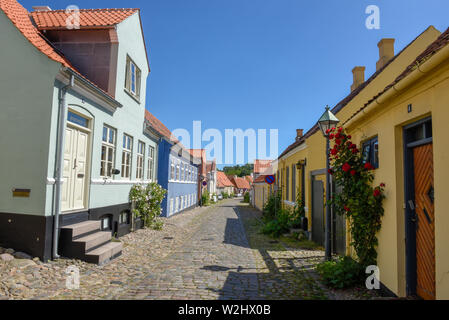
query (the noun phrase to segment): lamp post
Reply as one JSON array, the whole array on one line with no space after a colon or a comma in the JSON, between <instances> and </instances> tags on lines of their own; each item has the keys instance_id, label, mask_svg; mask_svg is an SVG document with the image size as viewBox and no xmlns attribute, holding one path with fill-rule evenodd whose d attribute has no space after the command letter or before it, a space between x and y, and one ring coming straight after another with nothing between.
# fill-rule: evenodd
<instances>
[{"instance_id":1,"label":"lamp post","mask_svg":"<svg viewBox=\"0 0 449 320\"><path fill-rule=\"evenodd\" d=\"M330 167L329 158L329 136L331 128L335 128L339 121L334 114L330 111L327 105L324 113L317 122L323 134L326 139L326 217L325 240L325 259L329 261L332 255L331 248L332 241L331 240L331 220L330 195L330 176L329 171Z\"/></svg>"}]
</instances>

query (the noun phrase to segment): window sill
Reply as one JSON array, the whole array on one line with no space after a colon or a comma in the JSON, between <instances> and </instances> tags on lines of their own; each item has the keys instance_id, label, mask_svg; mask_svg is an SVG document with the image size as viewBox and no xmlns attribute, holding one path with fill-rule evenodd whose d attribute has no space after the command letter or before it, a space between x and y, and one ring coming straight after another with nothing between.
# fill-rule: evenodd
<instances>
[{"instance_id":1,"label":"window sill","mask_svg":"<svg viewBox=\"0 0 449 320\"><path fill-rule=\"evenodd\" d=\"M126 89L124 89L124 92L128 95L139 104L141 104L140 100L137 98L138 97Z\"/></svg>"}]
</instances>

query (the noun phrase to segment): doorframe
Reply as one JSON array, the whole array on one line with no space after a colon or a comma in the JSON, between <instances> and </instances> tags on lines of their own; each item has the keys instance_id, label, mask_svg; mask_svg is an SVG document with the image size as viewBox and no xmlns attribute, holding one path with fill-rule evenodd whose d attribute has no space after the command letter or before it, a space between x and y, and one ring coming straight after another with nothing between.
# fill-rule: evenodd
<instances>
[{"instance_id":1,"label":"doorframe","mask_svg":"<svg viewBox=\"0 0 449 320\"><path fill-rule=\"evenodd\" d=\"M94 118L74 109L69 106L67 110L67 114L71 112L80 116L88 120L88 128L84 127L71 122L66 119L66 126L87 133L88 136L86 150L86 170L85 179L83 209L72 209L61 211L61 214L67 214L79 212L84 212L89 209L90 184L92 165L93 139ZM74 105L73 107L79 107Z\"/></svg>"},{"instance_id":2,"label":"doorframe","mask_svg":"<svg viewBox=\"0 0 449 320\"><path fill-rule=\"evenodd\" d=\"M404 161L404 186L405 228L406 256L406 295L411 296L416 295L417 277L416 241L416 224L412 219L416 215L415 210L411 209L408 203L409 199L415 199L414 163L413 150L416 147L432 143L433 139L432 137L423 139L409 143L407 143L409 134L409 130L422 124L432 119L431 115L421 119L403 127L403 139Z\"/></svg>"}]
</instances>

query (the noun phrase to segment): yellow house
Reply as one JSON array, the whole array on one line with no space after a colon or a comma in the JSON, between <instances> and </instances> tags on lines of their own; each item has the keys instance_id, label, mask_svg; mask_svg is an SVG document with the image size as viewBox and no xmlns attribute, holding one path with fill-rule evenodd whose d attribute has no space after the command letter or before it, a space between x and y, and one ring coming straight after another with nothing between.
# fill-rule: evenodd
<instances>
[{"instance_id":1,"label":"yellow house","mask_svg":"<svg viewBox=\"0 0 449 320\"><path fill-rule=\"evenodd\" d=\"M405 90L403 85L397 84L402 91L397 93L398 88L392 87L381 96L372 100L387 88L416 61L417 57L439 38L440 32L433 27L429 27L398 54L394 55L394 39L383 39L378 43L379 51L379 60L376 65L376 72L365 82L364 67L354 67L353 72L354 81L351 87L351 93L335 106L332 111L348 129L359 147L378 151L379 167L375 172L377 183L386 182L385 216L379 236L378 259L381 281L386 288L399 296L410 295L416 293L416 266L413 270L413 252L409 247L408 256L410 261L406 264L405 227L406 208L404 177L412 176L409 172L405 173L404 160L412 161L404 155L403 136L410 137L415 131L424 130L431 131L428 120L435 97L430 93L426 95L416 88L411 94L409 89ZM324 227L325 223L324 204L326 190L325 183L325 139L316 124L304 135L298 130L296 140L279 156L277 172L279 187L283 195L283 201L285 208L292 205L298 192L304 197L312 240L324 244ZM449 281L445 275L445 271L449 266L449 256L443 256L442 249L436 246L436 298L449 298ZM338 217L334 217L333 226L333 252L351 254L345 221ZM448 224L445 218L435 215L435 222L441 219L443 225L435 225L436 243L443 234L437 231ZM445 158L443 150L439 150L439 156L435 158L434 168L442 164ZM416 79L420 73L419 68L406 78ZM388 111L387 100L394 100L396 104ZM443 184L443 180L437 180L436 175L433 189L437 190L438 183ZM443 204L438 204L436 196L435 205L435 213ZM425 95L420 101L425 107L419 105L417 100L419 95ZM437 78L436 73L426 77L432 79ZM405 96L409 98L404 108ZM433 82L429 80L425 83L430 86ZM439 106L439 112L443 113L443 107ZM432 127L435 135L435 120ZM444 94L444 87L438 93ZM421 126L418 121L424 119ZM403 127L411 123L412 127ZM427 190L432 195L434 190ZM422 297L429 297L420 292ZM436 90L433 86L428 90ZM410 226L406 227L410 234ZM440 186L440 192L445 188ZM437 121L444 119L440 116ZM440 144L444 143L442 138Z\"/></svg>"},{"instance_id":2,"label":"yellow house","mask_svg":"<svg viewBox=\"0 0 449 320\"><path fill-rule=\"evenodd\" d=\"M449 299L449 256L447 252L449 241L449 216L446 211L449 206L449 199L444 196L449 187L449 171L446 166L449 160L447 124L445 120L449 119L449 28L413 61L394 81L362 105L360 109L344 118L344 126L353 137L354 143L358 143L368 149L368 154L379 164L375 174L376 178L375 183L384 182L387 186L387 197L384 203L385 214L379 236L378 259L382 282L395 293L401 296L415 294L427 299ZM374 140L375 144L365 143Z\"/></svg>"}]
</instances>

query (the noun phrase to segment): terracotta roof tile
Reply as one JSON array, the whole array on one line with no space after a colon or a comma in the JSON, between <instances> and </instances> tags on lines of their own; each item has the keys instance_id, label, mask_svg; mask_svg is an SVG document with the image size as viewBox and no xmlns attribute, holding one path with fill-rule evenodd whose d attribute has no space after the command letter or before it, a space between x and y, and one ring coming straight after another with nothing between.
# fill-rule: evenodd
<instances>
[{"instance_id":1,"label":"terracotta roof tile","mask_svg":"<svg viewBox=\"0 0 449 320\"><path fill-rule=\"evenodd\" d=\"M234 187L234 185L229 179L224 172L221 171L217 171L217 185L219 188L230 187Z\"/></svg>"},{"instance_id":2,"label":"terracotta roof tile","mask_svg":"<svg viewBox=\"0 0 449 320\"><path fill-rule=\"evenodd\" d=\"M248 176L243 177L250 183L248 184L251 184L253 183L253 177L248 175Z\"/></svg>"},{"instance_id":3,"label":"terracotta roof tile","mask_svg":"<svg viewBox=\"0 0 449 320\"><path fill-rule=\"evenodd\" d=\"M266 169L270 168L272 160L262 160L256 159L254 162L254 173L257 174L263 173Z\"/></svg>"},{"instance_id":4,"label":"terracotta roof tile","mask_svg":"<svg viewBox=\"0 0 449 320\"><path fill-rule=\"evenodd\" d=\"M79 9L80 17L80 28L99 27L108 27L113 26L123 21L130 16L139 11L139 9ZM50 29L59 29L68 27L66 23L67 19L72 13L64 10L52 10L48 11L34 11L30 13L39 30Z\"/></svg>"},{"instance_id":5,"label":"terracotta roof tile","mask_svg":"<svg viewBox=\"0 0 449 320\"><path fill-rule=\"evenodd\" d=\"M240 189L245 189L249 190L251 188L248 181L246 179L239 177L235 177L237 178L233 178L234 183L237 188Z\"/></svg>"},{"instance_id":6,"label":"terracotta roof tile","mask_svg":"<svg viewBox=\"0 0 449 320\"><path fill-rule=\"evenodd\" d=\"M265 183L265 177L268 175L261 175L257 177L254 181L254 183L263 183L261 182Z\"/></svg>"},{"instance_id":7,"label":"terracotta roof tile","mask_svg":"<svg viewBox=\"0 0 449 320\"><path fill-rule=\"evenodd\" d=\"M147 110L145 110L145 119L150 126L157 132L162 136L170 140L170 141L177 142L178 140L173 136L171 131L158 119L152 114Z\"/></svg>"}]
</instances>

